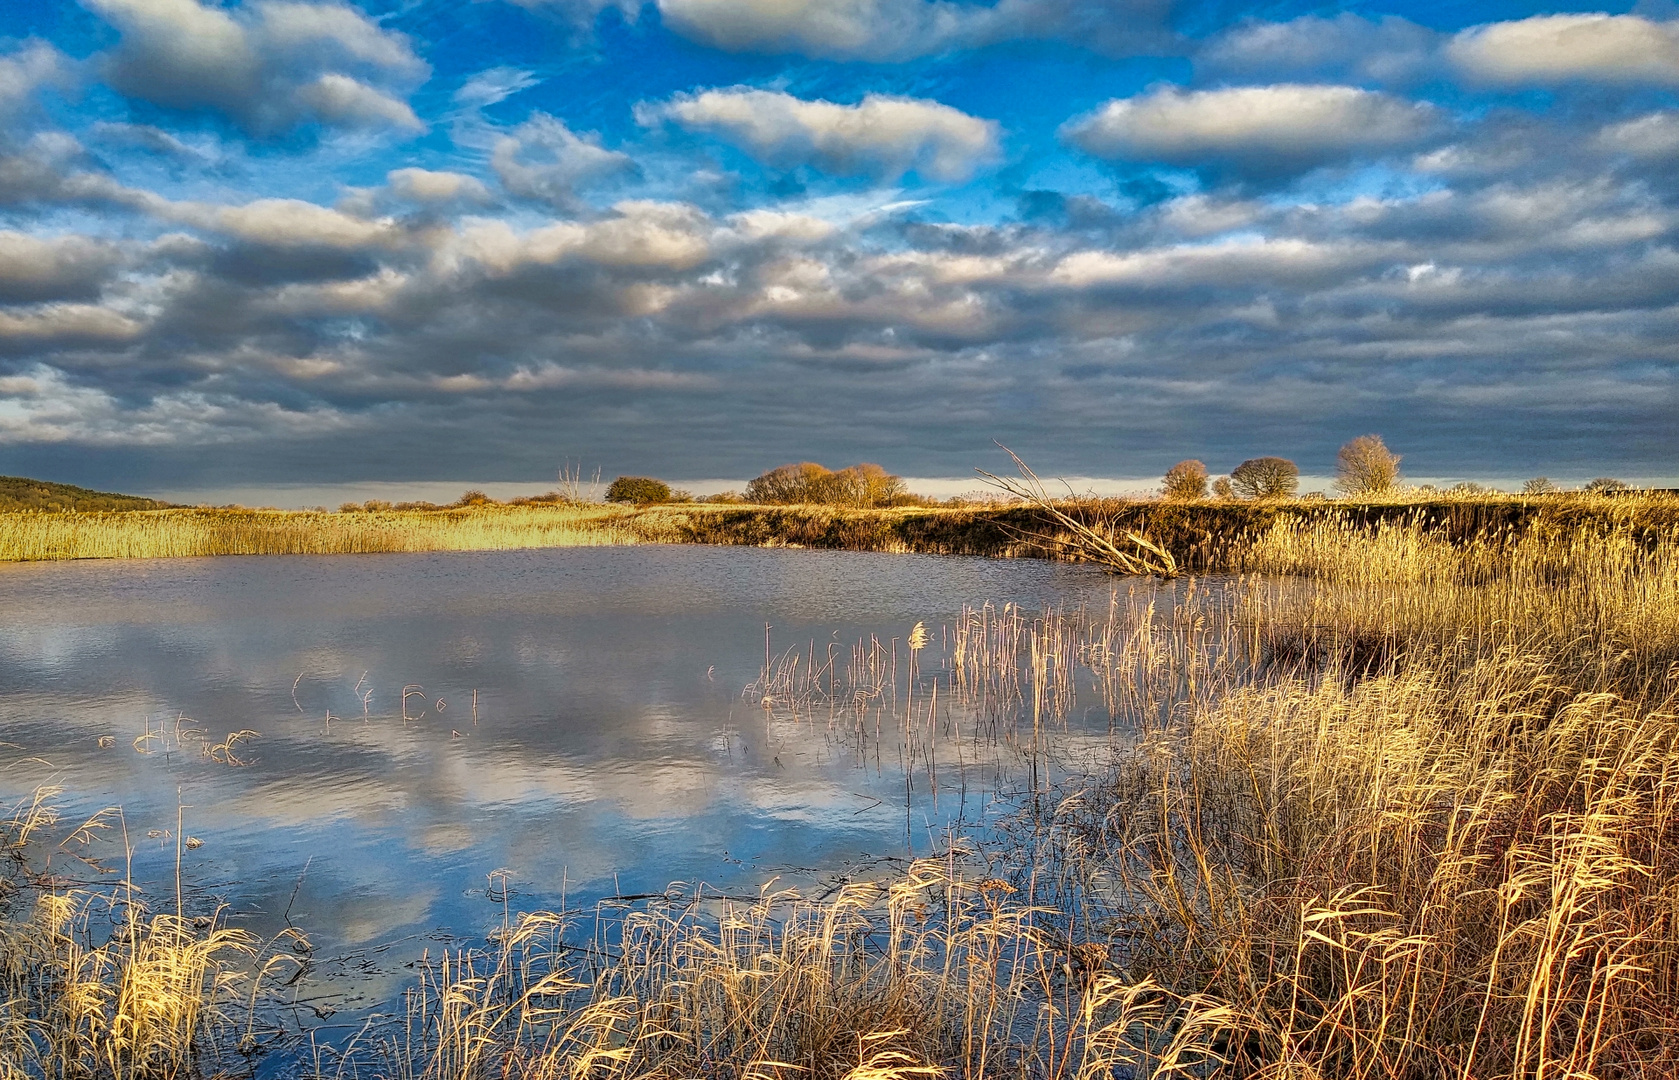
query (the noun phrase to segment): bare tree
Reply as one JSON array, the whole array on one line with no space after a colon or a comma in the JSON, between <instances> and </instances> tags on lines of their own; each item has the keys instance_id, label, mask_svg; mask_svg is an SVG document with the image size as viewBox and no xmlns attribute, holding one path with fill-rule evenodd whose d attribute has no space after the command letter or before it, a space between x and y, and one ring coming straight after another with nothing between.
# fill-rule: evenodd
<instances>
[{"instance_id":1,"label":"bare tree","mask_svg":"<svg viewBox=\"0 0 1679 1080\"><path fill-rule=\"evenodd\" d=\"M1589 493L1598 494L1609 494L1629 490L1629 484L1617 479L1608 477L1599 477L1588 482L1585 486L1584 490Z\"/></svg>"},{"instance_id":2,"label":"bare tree","mask_svg":"<svg viewBox=\"0 0 1679 1080\"><path fill-rule=\"evenodd\" d=\"M1522 489L1523 494L1533 496L1550 494L1555 493L1559 490L1556 484L1546 477L1535 477L1525 482Z\"/></svg>"},{"instance_id":3,"label":"bare tree","mask_svg":"<svg viewBox=\"0 0 1679 1080\"><path fill-rule=\"evenodd\" d=\"M817 503L826 501L827 480L834 474L822 466L811 461L780 466L757 477L747 485L745 496L748 502L759 504L794 504Z\"/></svg>"},{"instance_id":4,"label":"bare tree","mask_svg":"<svg viewBox=\"0 0 1679 1080\"><path fill-rule=\"evenodd\" d=\"M1230 474L1231 487L1238 497L1253 499L1280 498L1293 494L1299 486L1299 469L1293 461L1278 457L1268 456L1243 461Z\"/></svg>"},{"instance_id":5,"label":"bare tree","mask_svg":"<svg viewBox=\"0 0 1679 1080\"><path fill-rule=\"evenodd\" d=\"M1166 498L1178 500L1196 500L1206 498L1208 491L1208 474L1203 462L1193 459L1178 462L1168 470L1163 479L1162 493Z\"/></svg>"},{"instance_id":6,"label":"bare tree","mask_svg":"<svg viewBox=\"0 0 1679 1080\"><path fill-rule=\"evenodd\" d=\"M1398 484L1400 456L1390 452L1379 435L1371 434L1354 438L1341 447L1338 453L1336 486L1343 494L1356 496L1379 494L1393 489Z\"/></svg>"},{"instance_id":7,"label":"bare tree","mask_svg":"<svg viewBox=\"0 0 1679 1080\"><path fill-rule=\"evenodd\" d=\"M1235 497L1235 493L1229 477L1220 475L1212 484L1212 492L1215 497L1221 499L1231 499Z\"/></svg>"}]
</instances>

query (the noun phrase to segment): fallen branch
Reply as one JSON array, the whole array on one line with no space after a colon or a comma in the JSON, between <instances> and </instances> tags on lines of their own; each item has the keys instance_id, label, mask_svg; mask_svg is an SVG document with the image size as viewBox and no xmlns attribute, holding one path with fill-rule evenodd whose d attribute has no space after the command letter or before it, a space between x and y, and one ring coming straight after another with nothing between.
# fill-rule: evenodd
<instances>
[{"instance_id":1,"label":"fallen branch","mask_svg":"<svg viewBox=\"0 0 1679 1080\"><path fill-rule=\"evenodd\" d=\"M1122 551L1107 535L1071 516L1054 503L1041 479L1011 450L999 442L998 446L1014 461L1020 474L1019 478L1002 477L982 469L975 470L987 483L1036 508L1067 533L1072 539L1029 532L999 521L1000 527L1023 540L1053 548L1099 565L1110 572L1175 578L1180 572L1175 559L1164 547L1137 533L1125 530L1124 538L1135 546L1135 552Z\"/></svg>"}]
</instances>

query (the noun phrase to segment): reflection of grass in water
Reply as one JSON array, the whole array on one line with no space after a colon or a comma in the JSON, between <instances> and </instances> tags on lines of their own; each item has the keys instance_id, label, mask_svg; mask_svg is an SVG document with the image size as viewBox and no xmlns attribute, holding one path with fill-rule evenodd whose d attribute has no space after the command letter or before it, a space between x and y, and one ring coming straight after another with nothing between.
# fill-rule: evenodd
<instances>
[{"instance_id":1,"label":"reflection of grass in water","mask_svg":"<svg viewBox=\"0 0 1679 1080\"><path fill-rule=\"evenodd\" d=\"M1098 774L1027 805L986 868L969 858L917 863L901 877L810 901L782 893L739 903L648 904L606 922L587 946L563 947L559 914L514 919L492 944L431 961L397 1032L368 1031L342 1057L324 1054L310 1064L329 1076L906 1078L959 1073L1091 1080L1118 1075L1404 1078L1679 1076L1679 667L1674 539L1609 533L1586 539L1489 536L1453 547L1413 533L1330 527L1271 533L1254 552L1255 568L1307 576L1311 587L1244 582L1176 604L1069 613L969 612L941 690L1008 699L1041 722L1087 688L1144 727ZM802 669L767 659L765 684L807 709L819 688L875 687L890 659L867 648L829 664L807 651Z\"/></svg>"}]
</instances>

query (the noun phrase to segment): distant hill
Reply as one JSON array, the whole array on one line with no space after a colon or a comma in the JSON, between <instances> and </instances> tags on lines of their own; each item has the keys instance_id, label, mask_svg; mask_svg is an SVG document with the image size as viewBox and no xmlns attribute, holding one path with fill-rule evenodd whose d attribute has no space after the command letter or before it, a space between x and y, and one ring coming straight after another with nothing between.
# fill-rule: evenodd
<instances>
[{"instance_id":1,"label":"distant hill","mask_svg":"<svg viewBox=\"0 0 1679 1080\"><path fill-rule=\"evenodd\" d=\"M75 486L20 477L0 476L0 511L34 510L43 511L100 511L161 509L171 505L157 500L119 494L95 491Z\"/></svg>"}]
</instances>

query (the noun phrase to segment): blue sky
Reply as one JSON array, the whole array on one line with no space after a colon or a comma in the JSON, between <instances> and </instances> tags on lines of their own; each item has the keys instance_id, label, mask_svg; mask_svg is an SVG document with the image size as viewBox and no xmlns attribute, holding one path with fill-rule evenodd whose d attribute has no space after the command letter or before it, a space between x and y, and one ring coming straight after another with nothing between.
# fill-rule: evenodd
<instances>
[{"instance_id":1,"label":"blue sky","mask_svg":"<svg viewBox=\"0 0 1679 1080\"><path fill-rule=\"evenodd\" d=\"M1669 2L1591 10L1516 4L1246 5L1139 0L493 0L362 4L268 0L11 0L0 23L0 471L151 492L468 481L543 487L563 459L680 481L748 477L787 460L876 461L911 477L958 477L997 464L999 438L1049 473L1145 478L1188 456L1222 472L1249 455L1281 454L1322 475L1346 438L1380 431L1416 477L1679 476L1679 11Z\"/></svg>"}]
</instances>

